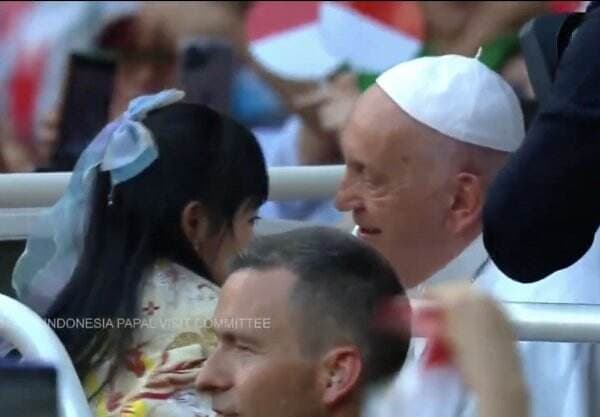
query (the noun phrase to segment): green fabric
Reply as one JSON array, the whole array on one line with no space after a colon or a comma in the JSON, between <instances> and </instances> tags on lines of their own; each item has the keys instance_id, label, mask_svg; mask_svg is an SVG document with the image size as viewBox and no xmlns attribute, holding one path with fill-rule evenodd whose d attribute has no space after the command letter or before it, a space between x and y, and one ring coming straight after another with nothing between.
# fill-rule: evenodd
<instances>
[{"instance_id":1,"label":"green fabric","mask_svg":"<svg viewBox=\"0 0 600 417\"><path fill-rule=\"evenodd\" d=\"M510 59L520 52L520 48L519 39L517 34L511 34L498 37L495 40L484 45L479 60L488 66L488 67L497 72L501 71L508 61Z\"/></svg>"},{"instance_id":2,"label":"green fabric","mask_svg":"<svg viewBox=\"0 0 600 417\"><path fill-rule=\"evenodd\" d=\"M479 60L493 70L499 72L507 62L511 58L520 51L519 39L517 34L510 34L501 36L483 46ZM375 81L379 74L373 73L358 73L358 85L361 91L364 91L376 82ZM425 43L416 57L433 56L439 55L435 51L435 47L430 43Z\"/></svg>"},{"instance_id":3,"label":"green fabric","mask_svg":"<svg viewBox=\"0 0 600 417\"><path fill-rule=\"evenodd\" d=\"M375 73L359 73L357 78L360 91L364 91L374 84L379 74Z\"/></svg>"}]
</instances>

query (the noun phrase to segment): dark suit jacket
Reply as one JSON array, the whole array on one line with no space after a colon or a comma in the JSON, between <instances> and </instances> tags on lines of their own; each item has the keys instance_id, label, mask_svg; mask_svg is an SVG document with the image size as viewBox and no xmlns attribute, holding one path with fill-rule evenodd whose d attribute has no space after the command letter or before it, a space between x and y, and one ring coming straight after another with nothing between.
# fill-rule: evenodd
<instances>
[{"instance_id":1,"label":"dark suit jacket","mask_svg":"<svg viewBox=\"0 0 600 417\"><path fill-rule=\"evenodd\" d=\"M511 158L490 189L483 215L485 245L491 257L501 270L511 278L524 282L538 280L577 261L588 249L600 224L600 3L592 2L588 8L585 19L563 54L549 98L540 108L538 116L533 120L523 145Z\"/></svg>"}]
</instances>

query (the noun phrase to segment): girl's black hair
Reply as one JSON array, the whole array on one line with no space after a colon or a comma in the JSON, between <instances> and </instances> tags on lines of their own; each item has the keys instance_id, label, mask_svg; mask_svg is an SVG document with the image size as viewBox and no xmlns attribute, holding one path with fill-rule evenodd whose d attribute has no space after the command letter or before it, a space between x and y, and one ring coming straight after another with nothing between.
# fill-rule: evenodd
<instances>
[{"instance_id":1,"label":"girl's black hair","mask_svg":"<svg viewBox=\"0 0 600 417\"><path fill-rule=\"evenodd\" d=\"M243 126L205 106L183 103L176 103L149 113L143 123L152 132L160 155L148 168L135 177L111 189L109 173L99 172L95 181L82 254L67 285L46 314L47 318L80 319L90 318L114 321L119 318L135 318L137 314L139 289L145 270L160 258L166 258L176 262L211 280L209 269L198 257L182 230L181 219L183 209L190 202L199 201L207 210L213 234L232 230L234 216L241 207L257 208L267 199L268 179L264 159L256 138ZM132 328L60 328L55 330L70 354L81 378L107 358L114 357L113 365L104 384L108 383L124 359L132 341Z\"/></svg>"}]
</instances>

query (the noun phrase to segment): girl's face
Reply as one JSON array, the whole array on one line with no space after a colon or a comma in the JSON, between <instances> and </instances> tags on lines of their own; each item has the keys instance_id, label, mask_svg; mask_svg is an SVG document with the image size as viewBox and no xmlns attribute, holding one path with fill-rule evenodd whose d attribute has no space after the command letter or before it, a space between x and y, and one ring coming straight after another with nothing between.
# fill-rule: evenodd
<instances>
[{"instance_id":1,"label":"girl's face","mask_svg":"<svg viewBox=\"0 0 600 417\"><path fill-rule=\"evenodd\" d=\"M248 246L254 235L254 226L259 217L257 217L257 209L244 204L238 211L234 217L233 224L231 229L224 229L223 232L208 240L205 245L206 250L204 251L202 258L213 276L214 281L220 285L225 281L227 261L232 257Z\"/></svg>"}]
</instances>

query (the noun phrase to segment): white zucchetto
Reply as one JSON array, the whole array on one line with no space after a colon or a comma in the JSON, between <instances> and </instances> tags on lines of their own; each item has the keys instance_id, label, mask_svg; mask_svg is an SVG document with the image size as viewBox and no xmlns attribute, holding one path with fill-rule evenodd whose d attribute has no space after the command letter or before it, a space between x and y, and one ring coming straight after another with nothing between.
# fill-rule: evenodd
<instances>
[{"instance_id":1,"label":"white zucchetto","mask_svg":"<svg viewBox=\"0 0 600 417\"><path fill-rule=\"evenodd\" d=\"M376 82L383 90L400 108L417 121L436 130L441 133L454 139L476 145L506 152L514 152L521 144L525 136L524 119L518 98L508 83L477 59L454 55L447 55L436 57L423 57L399 64L388 70L378 77Z\"/></svg>"}]
</instances>

